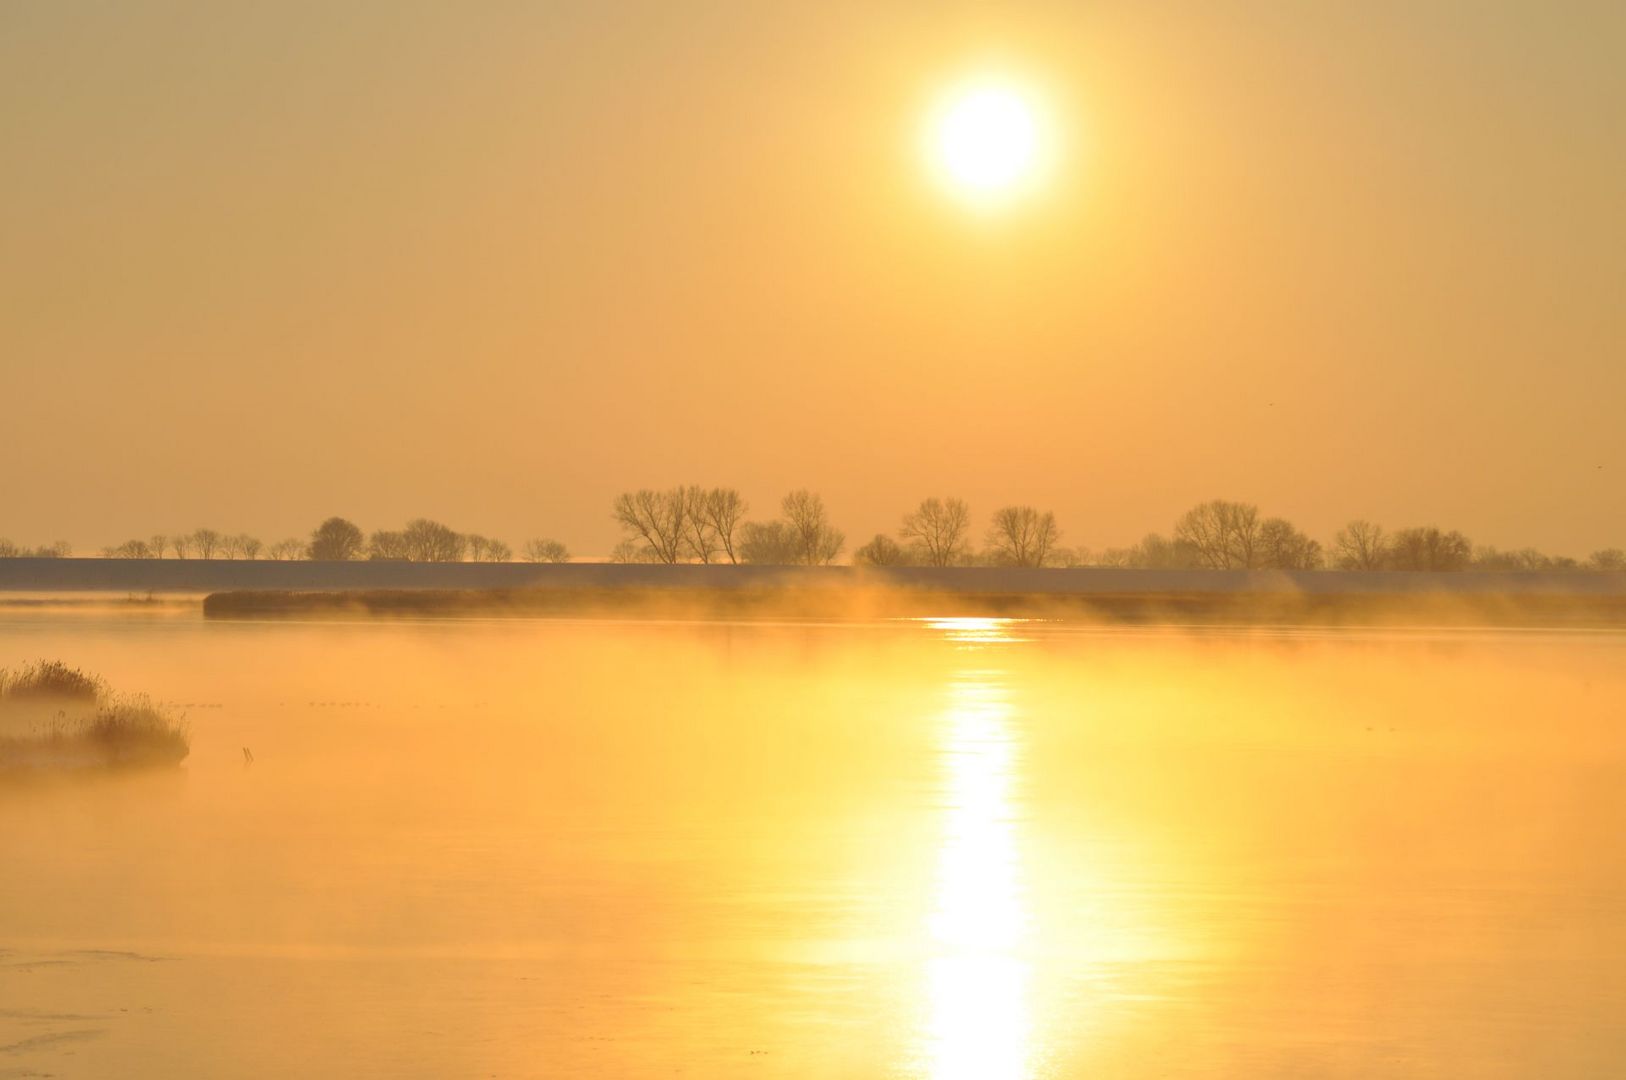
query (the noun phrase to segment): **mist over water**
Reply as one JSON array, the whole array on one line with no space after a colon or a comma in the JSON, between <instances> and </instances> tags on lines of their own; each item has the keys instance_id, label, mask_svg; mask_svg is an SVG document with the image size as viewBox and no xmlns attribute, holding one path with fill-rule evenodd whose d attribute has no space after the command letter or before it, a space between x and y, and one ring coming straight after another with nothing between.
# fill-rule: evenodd
<instances>
[{"instance_id":1,"label":"mist over water","mask_svg":"<svg viewBox=\"0 0 1626 1080\"><path fill-rule=\"evenodd\" d=\"M45 609L0 612L0 666L57 657L186 711L192 752L180 768L0 782L0 1076L835 1077L1599 1077L1626 1061L1625 868L1614 852L1626 808L1626 633L1107 630L986 619L789 624L676 621L204 622L187 608L140 611Z\"/></svg>"}]
</instances>

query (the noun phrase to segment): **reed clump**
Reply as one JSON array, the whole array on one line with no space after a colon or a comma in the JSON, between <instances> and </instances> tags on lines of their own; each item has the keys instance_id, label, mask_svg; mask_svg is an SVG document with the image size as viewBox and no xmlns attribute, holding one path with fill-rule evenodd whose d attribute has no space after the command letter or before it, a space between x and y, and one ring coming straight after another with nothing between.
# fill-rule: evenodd
<instances>
[{"instance_id":1,"label":"reed clump","mask_svg":"<svg viewBox=\"0 0 1626 1080\"><path fill-rule=\"evenodd\" d=\"M58 660L38 662L12 671L0 668L0 702L13 704L38 701L83 702L97 702L107 693L103 680Z\"/></svg>"},{"instance_id":2,"label":"reed clump","mask_svg":"<svg viewBox=\"0 0 1626 1080\"><path fill-rule=\"evenodd\" d=\"M112 694L104 680L58 661L44 661L14 670L0 669L0 775L30 772L179 764L189 754L189 734L183 717L139 694Z\"/></svg>"}]
</instances>

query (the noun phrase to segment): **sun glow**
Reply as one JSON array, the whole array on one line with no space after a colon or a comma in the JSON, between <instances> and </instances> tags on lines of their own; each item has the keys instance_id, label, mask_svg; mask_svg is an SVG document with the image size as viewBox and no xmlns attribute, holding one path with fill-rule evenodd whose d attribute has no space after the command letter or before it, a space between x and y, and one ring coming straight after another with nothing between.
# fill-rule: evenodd
<instances>
[{"instance_id":1,"label":"sun glow","mask_svg":"<svg viewBox=\"0 0 1626 1080\"><path fill-rule=\"evenodd\" d=\"M1039 113L1031 96L1010 84L997 81L981 81L962 86L946 96L932 115L928 128L928 155L935 172L950 191L965 200L981 204L1002 202L1032 186L1038 174L1044 147Z\"/></svg>"}]
</instances>

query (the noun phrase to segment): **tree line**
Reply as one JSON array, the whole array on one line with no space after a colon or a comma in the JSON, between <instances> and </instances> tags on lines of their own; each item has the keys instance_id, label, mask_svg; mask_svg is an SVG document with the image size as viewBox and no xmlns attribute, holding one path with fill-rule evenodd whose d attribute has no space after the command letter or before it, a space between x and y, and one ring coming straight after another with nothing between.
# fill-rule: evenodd
<instances>
[{"instance_id":1,"label":"tree line","mask_svg":"<svg viewBox=\"0 0 1626 1080\"><path fill-rule=\"evenodd\" d=\"M1365 520L1350 521L1326 547L1282 517L1264 517L1254 504L1221 500L1200 503L1176 520L1169 536L1154 532L1134 546L1094 552L1064 545L1054 512L1025 505L1007 505L992 512L978 538L969 504L956 497L930 496L904 515L894 533L879 533L852 552L853 564L881 566L1099 566L1156 569L1405 570L1626 570L1626 552L1614 547L1595 552L1586 560L1546 555L1530 548L1507 552L1476 546L1461 532L1428 525L1390 531ZM783 498L778 517L762 523L745 520L749 506L735 489L686 486L624 493L614 501L613 514L624 535L611 558L619 562L821 565L835 562L843 549L844 533L830 525L821 497L804 489Z\"/></svg>"},{"instance_id":2,"label":"tree line","mask_svg":"<svg viewBox=\"0 0 1626 1080\"><path fill-rule=\"evenodd\" d=\"M514 562L513 551L507 543L475 533L461 533L441 523L425 518L412 519L400 530L378 530L366 535L355 523L340 517L333 517L324 521L314 530L304 548L304 558L323 561L372 560L425 562ZM553 539L537 538L524 543L521 554L524 561L558 563L569 562L571 555L565 545Z\"/></svg>"},{"instance_id":3,"label":"tree line","mask_svg":"<svg viewBox=\"0 0 1626 1080\"><path fill-rule=\"evenodd\" d=\"M1155 569L1315 569L1446 571L1626 570L1626 550L1607 547L1582 560L1525 549L1507 551L1475 545L1462 532L1429 525L1388 530L1364 519L1348 522L1326 546L1283 518L1263 516L1254 504L1223 500L1204 501L1177 518L1168 534L1152 532L1135 545L1096 552L1064 545L1054 512L1021 504L995 509L977 535L969 504L956 497L930 496L902 516L894 532L877 534L850 554L853 564L879 566L1098 566ZM615 563L825 565L837 562L845 551L846 535L832 524L821 496L804 488L788 493L768 520L749 520L749 505L735 488L690 486L624 492L614 499L611 515L623 534L610 557ZM102 549L103 558L378 560L429 562L511 562L516 556L507 543L475 533L463 533L425 517L369 533L343 517L330 517L305 539L289 538L267 545L252 536L201 528L180 535L158 534ZM572 559L564 543L537 537L522 544L519 558L536 563L564 563ZM72 549L64 542L29 550L0 539L0 557L68 557Z\"/></svg>"},{"instance_id":4,"label":"tree line","mask_svg":"<svg viewBox=\"0 0 1626 1080\"><path fill-rule=\"evenodd\" d=\"M63 558L70 557L72 553L72 546L67 541L57 541L49 545L44 545L34 548L21 547L7 539L0 538L0 559L7 558Z\"/></svg>"},{"instance_id":5,"label":"tree line","mask_svg":"<svg viewBox=\"0 0 1626 1080\"><path fill-rule=\"evenodd\" d=\"M206 527L179 534L156 534L100 549L103 558L140 559L188 559L211 560L245 559L346 561L353 560L510 562L515 556L508 543L473 533L461 533L431 519L414 519L398 530L378 530L366 535L357 525L339 516L324 520L306 539L288 538L267 545L249 534L230 534ZM522 548L522 559L534 562L568 562L571 556L566 546L555 540L540 538L528 541ZM0 557L70 557L73 549L65 542L29 550L0 538Z\"/></svg>"},{"instance_id":6,"label":"tree line","mask_svg":"<svg viewBox=\"0 0 1626 1080\"><path fill-rule=\"evenodd\" d=\"M612 515L624 534L612 554L612 561L632 563L745 563L787 565L823 565L835 562L845 545L845 534L831 525L821 496L801 488L782 498L779 517L766 521L746 521L748 505L736 489L690 486L658 491L646 489L620 494L614 501Z\"/></svg>"},{"instance_id":7,"label":"tree line","mask_svg":"<svg viewBox=\"0 0 1626 1080\"><path fill-rule=\"evenodd\" d=\"M1177 520L1169 537L1153 532L1132 548L1107 550L1098 562L1103 565L1149 568L1262 569L1311 570L1326 568L1369 571L1562 570L1626 571L1626 551L1610 547L1592 553L1586 560L1548 555L1529 547L1510 552L1473 544L1462 532L1429 525L1388 530L1365 519L1352 520L1336 533L1328 549L1280 517L1262 518L1253 504L1213 499L1189 510Z\"/></svg>"}]
</instances>

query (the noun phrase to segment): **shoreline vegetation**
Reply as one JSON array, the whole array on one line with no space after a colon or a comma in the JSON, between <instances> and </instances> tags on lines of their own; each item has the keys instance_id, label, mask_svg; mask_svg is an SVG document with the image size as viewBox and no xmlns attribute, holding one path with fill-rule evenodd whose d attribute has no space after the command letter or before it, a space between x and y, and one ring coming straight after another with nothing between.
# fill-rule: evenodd
<instances>
[{"instance_id":1,"label":"shoreline vegetation","mask_svg":"<svg viewBox=\"0 0 1626 1080\"><path fill-rule=\"evenodd\" d=\"M1495 588L1492 581L1471 589L1425 589L1305 590L1292 582L1236 582L1237 588L1170 588L1165 580L1140 589L1053 590L982 588L874 581L861 576L819 585L791 579L725 587L633 584L473 589L238 590L210 594L202 604L209 619L406 618L604 618L866 620L972 617L1016 617L1111 625L1405 626L1410 625L1554 628L1626 628L1626 576L1612 589L1565 588L1561 581L1540 589Z\"/></svg>"},{"instance_id":2,"label":"shoreline vegetation","mask_svg":"<svg viewBox=\"0 0 1626 1080\"><path fill-rule=\"evenodd\" d=\"M1131 546L1098 550L1067 545L1054 512L1024 505L1000 506L987 519L978 541L969 504L952 496L929 496L902 517L895 533L879 533L848 552L847 535L832 523L821 496L804 488L788 493L769 520L750 520L750 506L736 488L689 486L621 493L612 503L611 515L622 535L607 561L619 564L804 566L941 567L1101 568L1247 570L1452 571L1626 571L1626 548L1602 547L1583 559L1544 553L1529 547L1509 551L1475 544L1461 532L1427 525L1390 530L1364 519L1349 520L1325 545L1284 518L1263 515L1255 504L1217 499L1196 505L1176 519L1168 535L1153 531ZM191 561L516 563L508 543L418 517L399 530L379 529L369 534L344 517L329 517L304 540L294 537L266 545L254 536L201 528L182 534L157 534L101 549L104 559ZM532 565L578 562L557 539L533 538L520 547L521 560ZM67 559L73 554L66 542L30 549L0 538L0 559Z\"/></svg>"},{"instance_id":3,"label":"shoreline vegetation","mask_svg":"<svg viewBox=\"0 0 1626 1080\"><path fill-rule=\"evenodd\" d=\"M189 754L189 738L185 720L142 695L112 693L103 679L57 661L43 661L12 670L0 669L0 778L19 775L177 765Z\"/></svg>"}]
</instances>

